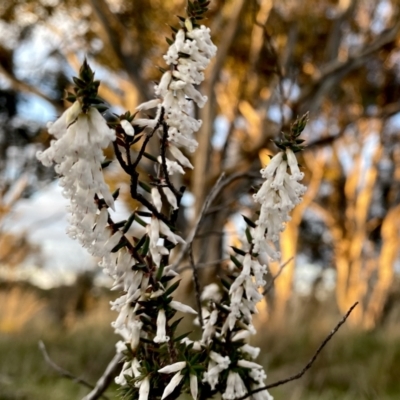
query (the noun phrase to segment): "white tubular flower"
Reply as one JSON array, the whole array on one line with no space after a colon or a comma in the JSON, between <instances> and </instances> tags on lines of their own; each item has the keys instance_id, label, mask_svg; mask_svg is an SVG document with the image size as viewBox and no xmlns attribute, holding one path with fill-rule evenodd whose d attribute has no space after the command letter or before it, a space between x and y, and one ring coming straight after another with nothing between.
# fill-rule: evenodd
<instances>
[{"instance_id":1,"label":"white tubular flower","mask_svg":"<svg viewBox=\"0 0 400 400\"><path fill-rule=\"evenodd\" d=\"M135 133L133 127L130 122L124 119L124 120L121 121L121 126L127 135L132 136L134 136Z\"/></svg>"},{"instance_id":2,"label":"white tubular flower","mask_svg":"<svg viewBox=\"0 0 400 400\"><path fill-rule=\"evenodd\" d=\"M131 349L134 350L138 347L140 340L140 335L143 324L142 322L138 320L133 320L130 325L131 339L130 346L131 344Z\"/></svg>"},{"instance_id":3,"label":"white tubular flower","mask_svg":"<svg viewBox=\"0 0 400 400\"><path fill-rule=\"evenodd\" d=\"M183 376L180 372L179 372L175 374L169 383L164 390L161 400L168 396L172 393L182 380Z\"/></svg>"},{"instance_id":4,"label":"white tubular flower","mask_svg":"<svg viewBox=\"0 0 400 400\"><path fill-rule=\"evenodd\" d=\"M148 400L148 398L150 390L150 380L148 376L141 381L139 389L139 400Z\"/></svg>"},{"instance_id":5,"label":"white tubular flower","mask_svg":"<svg viewBox=\"0 0 400 400\"><path fill-rule=\"evenodd\" d=\"M222 396L222 398L227 400L231 400L235 399L236 395L235 394L235 377L234 372L230 371L228 375L228 377L226 385L226 389Z\"/></svg>"},{"instance_id":6,"label":"white tubular flower","mask_svg":"<svg viewBox=\"0 0 400 400\"><path fill-rule=\"evenodd\" d=\"M286 154L288 162L291 172L291 179L298 181L304 178L304 173L300 172L295 154L293 152L291 149L286 149Z\"/></svg>"},{"instance_id":7,"label":"white tubular flower","mask_svg":"<svg viewBox=\"0 0 400 400\"><path fill-rule=\"evenodd\" d=\"M170 338L166 335L166 319L165 310L161 309L158 313L157 320L157 330L155 338L152 340L156 343L164 343L168 342Z\"/></svg>"},{"instance_id":8,"label":"white tubular flower","mask_svg":"<svg viewBox=\"0 0 400 400\"><path fill-rule=\"evenodd\" d=\"M167 158L166 159L166 163L167 171L169 175L172 175L177 172L178 173L185 174L185 172L181 166L175 161L172 161ZM157 159L160 164L162 164L162 158L160 155Z\"/></svg>"},{"instance_id":9,"label":"white tubular flower","mask_svg":"<svg viewBox=\"0 0 400 400\"><path fill-rule=\"evenodd\" d=\"M235 396L238 398L243 397L247 392L246 386L238 373L234 373L235 376L234 383Z\"/></svg>"},{"instance_id":10,"label":"white tubular flower","mask_svg":"<svg viewBox=\"0 0 400 400\"><path fill-rule=\"evenodd\" d=\"M166 197L168 202L172 207L175 210L179 208L177 204L177 200L174 194L171 190L171 189L165 186L163 188L162 186L162 191L163 191Z\"/></svg>"},{"instance_id":11,"label":"white tubular flower","mask_svg":"<svg viewBox=\"0 0 400 400\"><path fill-rule=\"evenodd\" d=\"M171 153L178 161L180 163L185 167L188 168L193 169L193 165L190 162L176 146L172 145L171 145L168 147Z\"/></svg>"},{"instance_id":12,"label":"white tubular flower","mask_svg":"<svg viewBox=\"0 0 400 400\"><path fill-rule=\"evenodd\" d=\"M148 101L140 104L140 105L136 107L136 110L141 111L151 109L156 107L160 104L160 100L158 99L155 99Z\"/></svg>"},{"instance_id":13,"label":"white tubular flower","mask_svg":"<svg viewBox=\"0 0 400 400\"><path fill-rule=\"evenodd\" d=\"M247 392L247 390L245 386L243 381L238 373L230 371L228 375L228 377L226 385L226 389L223 395L222 396L223 399L228 400L233 400L237 398L243 397Z\"/></svg>"},{"instance_id":14,"label":"white tubular flower","mask_svg":"<svg viewBox=\"0 0 400 400\"><path fill-rule=\"evenodd\" d=\"M210 316L204 326L201 342L202 343L209 343L215 333L215 326L214 326L217 321L218 317L218 312L217 310L213 310L210 315Z\"/></svg>"},{"instance_id":15,"label":"white tubular flower","mask_svg":"<svg viewBox=\"0 0 400 400\"><path fill-rule=\"evenodd\" d=\"M133 377L133 372L131 368L131 363L130 361L126 361L124 364L120 373L115 379L115 383L116 383L119 385L126 385L127 383L125 376Z\"/></svg>"},{"instance_id":16,"label":"white tubular flower","mask_svg":"<svg viewBox=\"0 0 400 400\"><path fill-rule=\"evenodd\" d=\"M160 232L168 238L172 243L177 244L178 242L182 244L184 244L186 243L184 239L183 239L178 235L173 233L167 225L161 220L159 221L160 225Z\"/></svg>"},{"instance_id":17,"label":"white tubular flower","mask_svg":"<svg viewBox=\"0 0 400 400\"><path fill-rule=\"evenodd\" d=\"M202 301L207 300L213 300L214 302L218 302L221 300L222 296L219 286L215 283L211 283L213 284L206 285L203 289L203 291L200 298Z\"/></svg>"},{"instance_id":18,"label":"white tubular flower","mask_svg":"<svg viewBox=\"0 0 400 400\"><path fill-rule=\"evenodd\" d=\"M233 336L231 340L233 341L237 341L248 338L250 335L251 337L251 332L247 330L243 330L241 331L240 331Z\"/></svg>"},{"instance_id":19,"label":"white tubular flower","mask_svg":"<svg viewBox=\"0 0 400 400\"><path fill-rule=\"evenodd\" d=\"M244 368L253 369L261 369L264 368L260 365L256 363L246 360L242 360L244 359L237 361L237 365Z\"/></svg>"},{"instance_id":20,"label":"white tubular flower","mask_svg":"<svg viewBox=\"0 0 400 400\"><path fill-rule=\"evenodd\" d=\"M188 313L192 314L197 315L197 313L194 309L189 306L177 301L172 300L169 304L171 308L184 313Z\"/></svg>"},{"instance_id":21,"label":"white tubular flower","mask_svg":"<svg viewBox=\"0 0 400 400\"><path fill-rule=\"evenodd\" d=\"M219 380L219 374L224 370L228 368L230 363L230 360L228 356L224 357L212 351L210 354L210 359L207 371L204 373L203 382L207 382L211 386L212 390L214 390Z\"/></svg>"},{"instance_id":22,"label":"white tubular flower","mask_svg":"<svg viewBox=\"0 0 400 400\"><path fill-rule=\"evenodd\" d=\"M249 355L252 359L256 359L258 356L260 352L260 348L251 346L252 345L246 344L245 345L241 347L241 350Z\"/></svg>"},{"instance_id":23,"label":"white tubular flower","mask_svg":"<svg viewBox=\"0 0 400 400\"><path fill-rule=\"evenodd\" d=\"M230 364L230 360L229 356L225 356L225 357L213 351L211 351L209 355L212 360L219 365L224 369L228 368L229 364Z\"/></svg>"},{"instance_id":24,"label":"white tubular flower","mask_svg":"<svg viewBox=\"0 0 400 400\"><path fill-rule=\"evenodd\" d=\"M177 362L175 363L162 368L157 372L167 374L174 373L180 371L186 367L187 363L184 361L180 362Z\"/></svg>"},{"instance_id":25,"label":"white tubular flower","mask_svg":"<svg viewBox=\"0 0 400 400\"><path fill-rule=\"evenodd\" d=\"M157 187L153 187L151 190L151 194L153 203L156 208L158 212L160 212L162 207L162 201L161 196Z\"/></svg>"},{"instance_id":26,"label":"white tubular flower","mask_svg":"<svg viewBox=\"0 0 400 400\"><path fill-rule=\"evenodd\" d=\"M191 374L190 375L190 389L192 397L195 400L197 400L198 392L198 380L197 375Z\"/></svg>"}]
</instances>

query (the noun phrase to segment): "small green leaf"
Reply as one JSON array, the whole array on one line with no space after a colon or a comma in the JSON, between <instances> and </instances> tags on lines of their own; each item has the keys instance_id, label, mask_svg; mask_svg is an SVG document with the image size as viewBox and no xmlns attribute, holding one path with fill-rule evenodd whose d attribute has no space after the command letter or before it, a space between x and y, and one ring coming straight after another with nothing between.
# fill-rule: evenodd
<instances>
[{"instance_id":1,"label":"small green leaf","mask_svg":"<svg viewBox=\"0 0 400 400\"><path fill-rule=\"evenodd\" d=\"M139 180L139 182L138 182L140 187L144 189L146 192L151 193L151 187L145 183Z\"/></svg>"},{"instance_id":2,"label":"small green leaf","mask_svg":"<svg viewBox=\"0 0 400 400\"><path fill-rule=\"evenodd\" d=\"M235 256L231 255L230 254L230 258L235 265L239 268L242 268L242 264L240 262Z\"/></svg>"},{"instance_id":3,"label":"small green leaf","mask_svg":"<svg viewBox=\"0 0 400 400\"><path fill-rule=\"evenodd\" d=\"M252 244L253 243L253 239L251 234L249 228L246 228L245 233L246 234L246 238L249 244Z\"/></svg>"},{"instance_id":4,"label":"small green leaf","mask_svg":"<svg viewBox=\"0 0 400 400\"><path fill-rule=\"evenodd\" d=\"M142 256L146 256L149 250L150 240L150 239L146 234L146 238L145 242L140 251L140 253Z\"/></svg>"},{"instance_id":5,"label":"small green leaf","mask_svg":"<svg viewBox=\"0 0 400 400\"><path fill-rule=\"evenodd\" d=\"M131 226L135 218L135 213L136 212L132 213L126 222L124 226L122 231L124 234L127 233Z\"/></svg>"},{"instance_id":6,"label":"small green leaf","mask_svg":"<svg viewBox=\"0 0 400 400\"><path fill-rule=\"evenodd\" d=\"M148 226L147 225L146 221L145 223L135 212L135 216L134 217L136 222L137 222L144 227Z\"/></svg>"},{"instance_id":7,"label":"small green leaf","mask_svg":"<svg viewBox=\"0 0 400 400\"><path fill-rule=\"evenodd\" d=\"M240 249L233 246L230 246L235 252L236 253L240 255L245 256L246 254L246 252Z\"/></svg>"},{"instance_id":8,"label":"small green leaf","mask_svg":"<svg viewBox=\"0 0 400 400\"><path fill-rule=\"evenodd\" d=\"M252 228L256 228L256 224L251 220L249 218L242 214L243 219L245 220L246 224Z\"/></svg>"},{"instance_id":9,"label":"small green leaf","mask_svg":"<svg viewBox=\"0 0 400 400\"><path fill-rule=\"evenodd\" d=\"M171 294L177 289L179 285L181 280L178 280L178 281L174 283L169 287L166 290L163 296L163 297L167 297Z\"/></svg>"},{"instance_id":10,"label":"small green leaf","mask_svg":"<svg viewBox=\"0 0 400 400\"><path fill-rule=\"evenodd\" d=\"M118 197L120 192L120 188L116 189L113 193L112 196L114 199L115 201Z\"/></svg>"}]
</instances>

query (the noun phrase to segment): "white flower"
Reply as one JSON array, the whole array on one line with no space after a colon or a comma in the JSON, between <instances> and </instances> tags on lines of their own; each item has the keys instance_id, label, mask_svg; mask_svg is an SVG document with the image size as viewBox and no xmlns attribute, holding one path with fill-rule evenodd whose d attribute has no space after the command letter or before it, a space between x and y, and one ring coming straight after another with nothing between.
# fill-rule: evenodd
<instances>
[{"instance_id":1,"label":"white flower","mask_svg":"<svg viewBox=\"0 0 400 400\"><path fill-rule=\"evenodd\" d=\"M140 340L140 335L143 324L141 321L137 320L133 320L129 325L130 325L131 339L130 346L131 344L131 349L134 350L138 347Z\"/></svg>"},{"instance_id":2,"label":"white flower","mask_svg":"<svg viewBox=\"0 0 400 400\"><path fill-rule=\"evenodd\" d=\"M209 343L213 336L215 332L215 326L214 326L217 321L218 316L218 312L217 310L213 310L210 315L204 326L203 331L201 342L202 343Z\"/></svg>"},{"instance_id":3,"label":"white flower","mask_svg":"<svg viewBox=\"0 0 400 400\"><path fill-rule=\"evenodd\" d=\"M183 376L180 372L177 372L173 377L169 383L165 388L161 399L163 400L166 397L172 393L182 380Z\"/></svg>"},{"instance_id":4,"label":"white flower","mask_svg":"<svg viewBox=\"0 0 400 400\"><path fill-rule=\"evenodd\" d=\"M213 351L211 351L210 354L210 358L219 365L220 368L224 369L228 368L229 365L231 361L230 360L229 356L222 356L219 354Z\"/></svg>"},{"instance_id":5,"label":"white flower","mask_svg":"<svg viewBox=\"0 0 400 400\"><path fill-rule=\"evenodd\" d=\"M198 380L197 375L191 374L190 375L190 387L192 398L195 400L197 400L198 392Z\"/></svg>"},{"instance_id":6,"label":"white flower","mask_svg":"<svg viewBox=\"0 0 400 400\"><path fill-rule=\"evenodd\" d=\"M246 353L250 355L252 359L256 359L258 356L260 352L260 348L251 346L252 345L246 344L245 345L241 347L241 350Z\"/></svg>"},{"instance_id":7,"label":"white flower","mask_svg":"<svg viewBox=\"0 0 400 400\"><path fill-rule=\"evenodd\" d=\"M139 111L141 111L151 109L156 107L160 104L160 100L158 99L152 99L152 100L142 103L138 106L135 108Z\"/></svg>"},{"instance_id":8,"label":"white flower","mask_svg":"<svg viewBox=\"0 0 400 400\"><path fill-rule=\"evenodd\" d=\"M256 363L246 360L242 360L244 359L237 361L237 365L244 368L253 369L262 369L262 366Z\"/></svg>"},{"instance_id":9,"label":"white flower","mask_svg":"<svg viewBox=\"0 0 400 400\"><path fill-rule=\"evenodd\" d=\"M180 361L182 362L177 362L173 364L169 365L158 370L159 373L166 373L164 374L174 373L180 371L185 368L187 363L184 361Z\"/></svg>"},{"instance_id":10,"label":"white flower","mask_svg":"<svg viewBox=\"0 0 400 400\"><path fill-rule=\"evenodd\" d=\"M197 315L197 313L194 309L189 306L177 301L172 300L169 304L171 308L175 309L175 310L183 312Z\"/></svg>"},{"instance_id":11,"label":"white flower","mask_svg":"<svg viewBox=\"0 0 400 400\"><path fill-rule=\"evenodd\" d=\"M223 399L229 400L233 400L240 397L244 396L247 392L246 388L243 382L243 381L238 373L230 371L228 375L228 377L226 385L226 389L223 395L222 396Z\"/></svg>"},{"instance_id":12,"label":"white flower","mask_svg":"<svg viewBox=\"0 0 400 400\"><path fill-rule=\"evenodd\" d=\"M168 342L170 338L166 335L166 319L165 310L161 309L158 313L157 320L157 330L155 338L153 339L155 343L163 343Z\"/></svg>"},{"instance_id":13,"label":"white flower","mask_svg":"<svg viewBox=\"0 0 400 400\"><path fill-rule=\"evenodd\" d=\"M247 330L241 330L233 336L231 340L233 341L237 341L248 338L251 334L251 332Z\"/></svg>"},{"instance_id":14,"label":"white flower","mask_svg":"<svg viewBox=\"0 0 400 400\"><path fill-rule=\"evenodd\" d=\"M193 169L193 165L190 162L177 147L171 144L168 148L173 156L177 159L179 163L180 163L185 167L192 169Z\"/></svg>"},{"instance_id":15,"label":"white flower","mask_svg":"<svg viewBox=\"0 0 400 400\"><path fill-rule=\"evenodd\" d=\"M144 380L141 381L139 389L139 400L148 400L148 398L150 390L150 381L149 377L145 377Z\"/></svg>"},{"instance_id":16,"label":"white flower","mask_svg":"<svg viewBox=\"0 0 400 400\"><path fill-rule=\"evenodd\" d=\"M165 186L163 186L162 189L169 203L172 207L175 210L179 208L177 204L177 200L176 197L169 187Z\"/></svg>"},{"instance_id":17,"label":"white flower","mask_svg":"<svg viewBox=\"0 0 400 400\"><path fill-rule=\"evenodd\" d=\"M185 174L185 172L181 166L175 161L172 161L167 158L165 159L166 163L167 171L169 175L172 175L177 172L183 174ZM162 158L160 155L157 159L160 164L162 164Z\"/></svg>"},{"instance_id":18,"label":"white flower","mask_svg":"<svg viewBox=\"0 0 400 400\"><path fill-rule=\"evenodd\" d=\"M295 155L291 149L286 149L286 153L288 164L290 168L291 172L291 179L298 181L304 178L304 173L300 172L298 165L297 160Z\"/></svg>"},{"instance_id":19,"label":"white flower","mask_svg":"<svg viewBox=\"0 0 400 400\"><path fill-rule=\"evenodd\" d=\"M206 285L203 289L203 291L201 295L201 299L202 301L207 300L212 300L215 302L219 302L222 297L219 286L215 283L211 283L213 284Z\"/></svg>"},{"instance_id":20,"label":"white flower","mask_svg":"<svg viewBox=\"0 0 400 400\"><path fill-rule=\"evenodd\" d=\"M157 187L153 187L151 190L151 194L154 206L155 206L158 212L160 212L162 207L162 201L161 196Z\"/></svg>"},{"instance_id":21,"label":"white flower","mask_svg":"<svg viewBox=\"0 0 400 400\"><path fill-rule=\"evenodd\" d=\"M121 121L121 126L127 135L132 136L134 136L134 132L135 134L133 127L130 122L124 119L124 120Z\"/></svg>"}]
</instances>

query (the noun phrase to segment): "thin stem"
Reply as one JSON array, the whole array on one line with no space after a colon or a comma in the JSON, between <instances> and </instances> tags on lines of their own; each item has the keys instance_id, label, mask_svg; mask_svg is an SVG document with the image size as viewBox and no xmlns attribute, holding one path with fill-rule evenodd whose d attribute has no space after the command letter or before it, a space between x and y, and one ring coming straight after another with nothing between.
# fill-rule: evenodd
<instances>
[{"instance_id":1,"label":"thin stem","mask_svg":"<svg viewBox=\"0 0 400 400\"><path fill-rule=\"evenodd\" d=\"M291 257L281 265L277 273L272 278L268 285L265 288L263 295L264 296L271 290L275 281L281 274L286 266L292 261L294 257Z\"/></svg>"},{"instance_id":2,"label":"thin stem","mask_svg":"<svg viewBox=\"0 0 400 400\"><path fill-rule=\"evenodd\" d=\"M323 341L320 345L316 351L313 356L301 371L294 375L290 377L273 383L257 389L251 391L245 395L240 397L233 400L243 400L254 394L285 384L294 380L300 379L305 373L309 369L310 369L320 353L327 344L337 332L341 326L345 323L348 318L353 310L358 304L358 302L354 303L345 315L341 320L330 333Z\"/></svg>"},{"instance_id":3,"label":"thin stem","mask_svg":"<svg viewBox=\"0 0 400 400\"><path fill-rule=\"evenodd\" d=\"M202 313L201 300L201 295L200 284L197 267L196 266L194 260L193 254L193 250L192 246L193 242L191 242L189 248L189 257L191 266L193 273L193 279L195 287L195 294L198 311L198 316L201 327L205 326L204 325Z\"/></svg>"},{"instance_id":4,"label":"thin stem","mask_svg":"<svg viewBox=\"0 0 400 400\"><path fill-rule=\"evenodd\" d=\"M71 380L88 388L93 389L95 388L95 386L83 379L76 376L69 371L61 367L54 362L50 357L48 353L45 345L43 341L39 341L38 345L41 352L47 364L52 368L60 375ZM107 400L108 400L108 397L103 394L100 396Z\"/></svg>"}]
</instances>

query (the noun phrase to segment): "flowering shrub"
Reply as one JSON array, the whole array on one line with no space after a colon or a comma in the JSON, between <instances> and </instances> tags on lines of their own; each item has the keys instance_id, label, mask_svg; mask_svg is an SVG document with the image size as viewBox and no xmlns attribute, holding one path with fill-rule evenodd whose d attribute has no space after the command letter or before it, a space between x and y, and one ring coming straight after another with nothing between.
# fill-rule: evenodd
<instances>
[{"instance_id":1,"label":"flowering shrub","mask_svg":"<svg viewBox=\"0 0 400 400\"><path fill-rule=\"evenodd\" d=\"M198 319L202 332L201 340L190 340L187 333L180 336L176 334L180 320L173 320L176 312L198 314L194 309L173 299L173 295L179 284L171 259L171 250L185 242L175 227L183 191L175 188L170 179L171 175L185 173L185 168L194 168L185 154L194 152L198 144L195 135L202 123L194 117L194 104L202 108L208 99L195 88L204 80L204 71L217 50L211 40L209 28L198 24L208 5L207 1L199 0L189 4L187 18L181 18L181 26L168 41L170 46L164 58L168 66L155 89L155 98L138 106L136 114L126 113L107 123L102 114L106 107L96 93L100 83L85 60L78 77L74 78L75 88L67 97L73 104L58 120L49 126L49 133L55 137L49 148L37 155L45 166L55 165L65 197L69 200L70 226L67 233L100 260L99 266L115 280L112 289L123 293L110 306L119 314L112 326L122 338L117 344L117 352L122 353L124 362L116 381L123 389L124 398L139 399L175 399L182 393L189 392L194 399L208 399L218 392L227 400L245 398L272 399L264 385L266 375L261 365L255 362L260 350L246 343L246 339L255 333L251 316L257 312L256 304L261 300L267 266L260 262L259 256L263 254L270 260L278 260L280 256L275 246L292 209L300 202L306 188L298 182L303 178L294 153L302 149L300 135L306 124L306 116L296 121L291 130L277 145L280 150L260 172L265 181L253 198L260 205L260 212L255 222L247 218L246 242L241 249L233 247L232 263L220 285L207 285L201 294L202 308ZM113 143L116 159L130 178L130 195L144 206L125 221L115 222L109 213L118 197L118 191L112 194L104 180L103 169L108 166L102 151ZM146 182L140 182L138 168L144 157L154 163L156 173ZM127 233L133 223L142 225L146 232L140 237L133 237ZM159 154L155 156L146 152L150 140L159 140ZM141 148L135 155L131 148L137 142ZM149 117L144 113L154 109L154 117Z\"/></svg>"}]
</instances>

